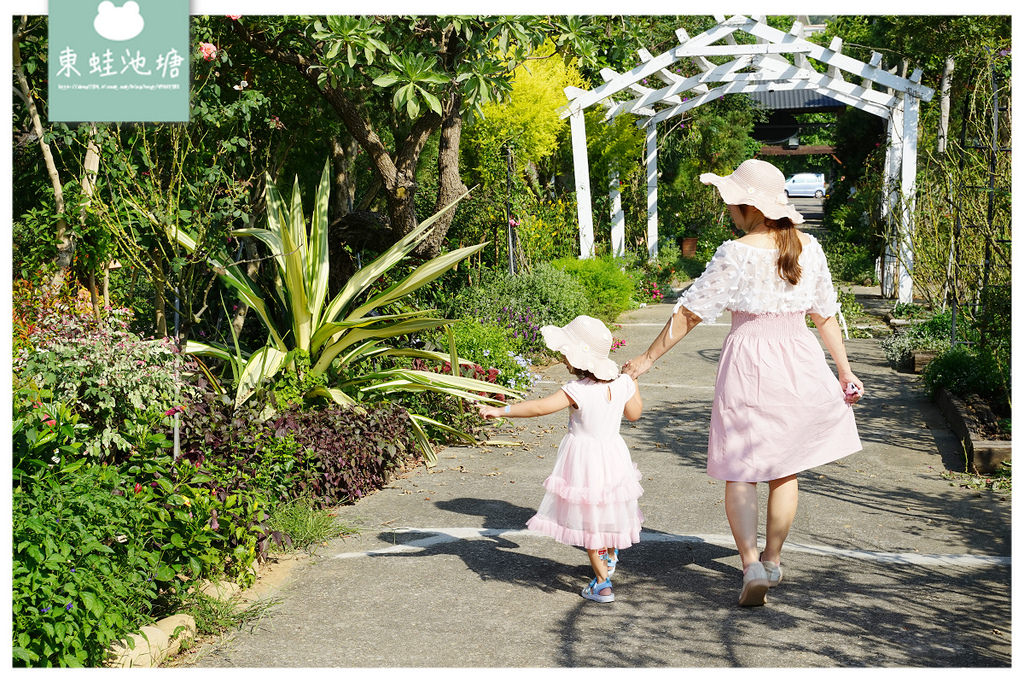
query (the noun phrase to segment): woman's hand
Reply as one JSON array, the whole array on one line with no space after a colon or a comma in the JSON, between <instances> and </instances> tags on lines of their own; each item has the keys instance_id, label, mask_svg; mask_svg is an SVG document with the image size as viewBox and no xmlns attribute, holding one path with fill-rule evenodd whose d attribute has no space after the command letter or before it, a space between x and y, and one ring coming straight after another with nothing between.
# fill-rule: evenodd
<instances>
[{"instance_id":1,"label":"woman's hand","mask_svg":"<svg viewBox=\"0 0 1024 683\"><path fill-rule=\"evenodd\" d=\"M844 391L845 402L850 405L856 404L861 398L864 392L864 385L854 373L849 372L839 373L839 380ZM853 389L851 391L851 384Z\"/></svg>"},{"instance_id":2,"label":"woman's hand","mask_svg":"<svg viewBox=\"0 0 1024 683\"><path fill-rule=\"evenodd\" d=\"M636 379L650 369L652 362L647 354L642 354L624 363L621 370L634 379Z\"/></svg>"}]
</instances>

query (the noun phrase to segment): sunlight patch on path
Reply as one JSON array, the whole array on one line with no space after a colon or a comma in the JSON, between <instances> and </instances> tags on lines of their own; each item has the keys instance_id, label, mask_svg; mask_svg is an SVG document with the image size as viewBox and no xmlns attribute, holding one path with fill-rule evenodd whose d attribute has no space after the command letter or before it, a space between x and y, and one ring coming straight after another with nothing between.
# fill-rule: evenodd
<instances>
[{"instance_id":1,"label":"sunlight patch on path","mask_svg":"<svg viewBox=\"0 0 1024 683\"><path fill-rule=\"evenodd\" d=\"M1011 564L1011 557L964 554L935 554L908 552L888 552L850 549L822 545L787 542L785 548L787 552L797 552L817 555L841 557L872 562L924 566L951 566L956 567L1007 566ZM336 554L332 559L347 559L414 552L440 544L483 538L523 536L547 538L541 534L525 529L500 529L458 527L454 528L397 528L390 530L395 534L422 534L421 538L377 549ZM641 531L641 542L698 543L733 548L732 536L720 534L677 534Z\"/></svg>"}]
</instances>

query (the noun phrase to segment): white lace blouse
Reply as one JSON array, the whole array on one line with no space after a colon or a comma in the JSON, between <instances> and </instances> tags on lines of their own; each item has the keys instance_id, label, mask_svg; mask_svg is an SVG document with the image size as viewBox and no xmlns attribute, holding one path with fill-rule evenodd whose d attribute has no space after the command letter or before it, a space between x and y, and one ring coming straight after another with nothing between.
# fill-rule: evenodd
<instances>
[{"instance_id":1,"label":"white lace blouse","mask_svg":"<svg viewBox=\"0 0 1024 683\"><path fill-rule=\"evenodd\" d=\"M703 273L679 298L673 312L684 306L706 322L714 322L724 310L748 312L752 314L805 312L818 314L825 318L835 315L839 309L836 291L833 285L823 250L815 238L810 236L809 242L804 244L799 259L802 272L799 283L792 285L779 276L777 269L778 249L754 247L734 240L724 242L717 250Z\"/></svg>"}]
</instances>

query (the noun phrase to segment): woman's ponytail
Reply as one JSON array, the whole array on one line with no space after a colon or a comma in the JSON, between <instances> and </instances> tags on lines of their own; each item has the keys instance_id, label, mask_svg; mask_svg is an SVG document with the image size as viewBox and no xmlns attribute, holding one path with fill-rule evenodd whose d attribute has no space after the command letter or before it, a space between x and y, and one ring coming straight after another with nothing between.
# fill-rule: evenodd
<instances>
[{"instance_id":1,"label":"woman's ponytail","mask_svg":"<svg viewBox=\"0 0 1024 683\"><path fill-rule=\"evenodd\" d=\"M797 229L790 219L784 217L776 220L766 219L764 224L772 231L779 254L777 265L778 275L794 286L799 282L801 275L801 267L799 263L799 257L802 251L802 244Z\"/></svg>"}]
</instances>

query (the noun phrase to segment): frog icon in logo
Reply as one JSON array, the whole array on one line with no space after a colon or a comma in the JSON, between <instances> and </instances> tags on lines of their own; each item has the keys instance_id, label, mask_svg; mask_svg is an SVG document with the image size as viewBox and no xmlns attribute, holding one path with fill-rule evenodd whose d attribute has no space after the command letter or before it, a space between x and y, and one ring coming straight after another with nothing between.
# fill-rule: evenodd
<instances>
[{"instance_id":1,"label":"frog icon in logo","mask_svg":"<svg viewBox=\"0 0 1024 683\"><path fill-rule=\"evenodd\" d=\"M114 41L126 41L138 36L143 30L145 22L140 13L138 3L131 0L118 7L108 0L104 0L98 6L97 14L93 22L94 29L101 37Z\"/></svg>"}]
</instances>

